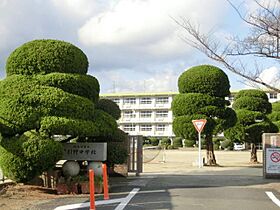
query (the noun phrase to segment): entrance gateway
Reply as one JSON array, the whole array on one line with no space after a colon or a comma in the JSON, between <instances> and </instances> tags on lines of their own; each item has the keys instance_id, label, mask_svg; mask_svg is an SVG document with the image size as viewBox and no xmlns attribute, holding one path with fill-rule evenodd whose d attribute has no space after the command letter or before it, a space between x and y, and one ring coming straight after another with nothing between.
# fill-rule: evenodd
<instances>
[{"instance_id":1,"label":"entrance gateway","mask_svg":"<svg viewBox=\"0 0 280 210\"><path fill-rule=\"evenodd\" d=\"M264 178L280 178L280 134L278 133L264 133L262 137L263 143L263 161L264 165L263 170L263 174Z\"/></svg>"}]
</instances>

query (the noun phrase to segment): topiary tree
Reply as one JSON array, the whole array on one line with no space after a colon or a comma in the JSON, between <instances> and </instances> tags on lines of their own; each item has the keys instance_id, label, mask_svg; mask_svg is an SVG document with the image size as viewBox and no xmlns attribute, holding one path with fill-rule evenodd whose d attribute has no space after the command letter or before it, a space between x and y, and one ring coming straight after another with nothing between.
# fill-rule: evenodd
<instances>
[{"instance_id":1,"label":"topiary tree","mask_svg":"<svg viewBox=\"0 0 280 210\"><path fill-rule=\"evenodd\" d=\"M118 129L114 131L113 135L101 136L99 136L95 137L96 141L103 142L107 142L107 163L113 170L115 164L122 164L126 162L127 161L128 153L128 134L121 130L122 129ZM116 103L111 100L107 99L99 99L98 103L96 105L96 109L98 110L102 110L110 115L116 120L118 120L121 116L121 111L119 107Z\"/></svg>"},{"instance_id":2,"label":"topiary tree","mask_svg":"<svg viewBox=\"0 0 280 210\"><path fill-rule=\"evenodd\" d=\"M250 160L253 164L257 162L257 149L256 144L261 142L261 137L264 132L269 132L273 133L278 131L277 125L276 127L267 116L267 114L271 113L272 107L268 100L266 93L260 90L251 89L253 90L245 90L239 91L233 104L233 108L236 110L237 118L238 119L236 125L225 132L225 137L230 139L234 141L244 141L251 144L251 156Z\"/></svg>"},{"instance_id":3,"label":"topiary tree","mask_svg":"<svg viewBox=\"0 0 280 210\"><path fill-rule=\"evenodd\" d=\"M268 116L268 117L278 128L279 130L280 128L280 102L274 102L276 103L272 103L272 111Z\"/></svg>"},{"instance_id":4,"label":"topiary tree","mask_svg":"<svg viewBox=\"0 0 280 210\"><path fill-rule=\"evenodd\" d=\"M99 100L99 84L96 78L86 74L88 69L88 61L86 55L77 47L67 42L55 40L34 40L23 45L13 51L7 60L6 67L7 77L0 82L0 132L3 138L0 144L1 149L0 156L0 164L6 176L18 181L26 182L53 165L62 156L61 145L51 139L56 135L64 135L71 136L65 141L69 141L72 138L77 138L77 141L96 141L96 137L105 137L110 136L111 138L119 133L115 119L112 115L101 109L96 109L96 105ZM16 172L17 168L21 170L20 175ZM40 160L50 160L43 162Z\"/></svg>"},{"instance_id":5,"label":"topiary tree","mask_svg":"<svg viewBox=\"0 0 280 210\"><path fill-rule=\"evenodd\" d=\"M202 133L205 137L207 154L207 164L212 166L216 164L212 139L212 135L219 133L234 125L236 121L236 117L235 112L230 108L226 106L230 103L224 99L230 94L229 88L230 87L227 75L219 68L209 65L201 65L199 66L193 67L186 71L179 77L178 82L179 93L174 99L172 103L172 110L175 117L173 124L173 130L176 136L179 136L185 139L197 139L197 133L192 123L192 120L199 119L207 119L207 122Z\"/></svg>"}]
</instances>

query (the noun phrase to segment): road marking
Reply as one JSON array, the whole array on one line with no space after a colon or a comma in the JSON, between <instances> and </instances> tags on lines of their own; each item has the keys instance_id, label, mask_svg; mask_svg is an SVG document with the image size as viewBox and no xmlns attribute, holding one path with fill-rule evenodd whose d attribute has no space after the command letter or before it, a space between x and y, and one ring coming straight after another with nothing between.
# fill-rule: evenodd
<instances>
[{"instance_id":1,"label":"road marking","mask_svg":"<svg viewBox=\"0 0 280 210\"><path fill-rule=\"evenodd\" d=\"M120 203L117 207L116 210L121 210L125 208L125 207L129 202L136 194L140 189L141 188L134 188L127 196L123 198L115 199L104 200L96 201L95 204L96 206L101 205L105 205L109 204ZM81 203L66 205L57 207L53 210L69 210L73 209L86 208L90 207L90 202L84 202L86 203Z\"/></svg>"},{"instance_id":2,"label":"road marking","mask_svg":"<svg viewBox=\"0 0 280 210\"><path fill-rule=\"evenodd\" d=\"M280 202L272 192L265 192L270 199L279 207L280 207Z\"/></svg>"},{"instance_id":3,"label":"road marking","mask_svg":"<svg viewBox=\"0 0 280 210\"><path fill-rule=\"evenodd\" d=\"M128 196L124 198L122 202L119 204L115 210L123 210L127 205L130 201L136 194L140 189L141 188L134 188L129 194Z\"/></svg>"}]
</instances>

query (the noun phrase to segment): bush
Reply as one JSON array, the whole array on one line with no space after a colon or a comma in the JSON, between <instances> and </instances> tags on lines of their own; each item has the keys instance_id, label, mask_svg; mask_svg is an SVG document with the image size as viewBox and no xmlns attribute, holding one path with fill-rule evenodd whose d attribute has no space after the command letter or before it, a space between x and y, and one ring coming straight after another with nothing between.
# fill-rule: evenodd
<instances>
[{"instance_id":1,"label":"bush","mask_svg":"<svg viewBox=\"0 0 280 210\"><path fill-rule=\"evenodd\" d=\"M159 139L155 137L151 137L150 140L151 145L154 146L158 146L159 144Z\"/></svg>"},{"instance_id":2,"label":"bush","mask_svg":"<svg viewBox=\"0 0 280 210\"><path fill-rule=\"evenodd\" d=\"M265 114L271 113L272 109L272 106L270 102L261 98L246 96L242 96L244 97L238 97L240 98L236 99L233 105L233 107L235 110L244 109L252 111L256 111L261 112Z\"/></svg>"},{"instance_id":3,"label":"bush","mask_svg":"<svg viewBox=\"0 0 280 210\"><path fill-rule=\"evenodd\" d=\"M66 92L84 97L89 99L95 103L98 101L100 88L98 80L94 77L90 75L71 74L69 73L49 73L51 74L43 75L38 75L34 77L35 81L36 79L40 85L49 86L59 88Z\"/></svg>"},{"instance_id":4,"label":"bush","mask_svg":"<svg viewBox=\"0 0 280 210\"><path fill-rule=\"evenodd\" d=\"M73 45L67 42L56 40L35 40L26 43L19 47L11 53L7 60L6 67L6 72L8 76L15 74L27 75L42 74L47 74L52 72L69 73L73 73L86 74L88 67L88 61L86 56L80 49Z\"/></svg>"},{"instance_id":5,"label":"bush","mask_svg":"<svg viewBox=\"0 0 280 210\"><path fill-rule=\"evenodd\" d=\"M178 81L179 93L199 93L208 94L212 96L220 97L224 97L229 95L230 93L229 89L230 87L229 81L227 76L222 70L217 67L209 65L199 65L201 66L196 66L189 69L182 74L180 76Z\"/></svg>"},{"instance_id":6,"label":"bush","mask_svg":"<svg viewBox=\"0 0 280 210\"><path fill-rule=\"evenodd\" d=\"M171 145L171 140L168 138L162 138L160 142L160 145L168 147L166 146Z\"/></svg>"},{"instance_id":7,"label":"bush","mask_svg":"<svg viewBox=\"0 0 280 210\"><path fill-rule=\"evenodd\" d=\"M121 164L126 163L128 155L127 147L121 143L109 142L107 144L107 161L108 165L112 167L115 164Z\"/></svg>"},{"instance_id":8,"label":"bush","mask_svg":"<svg viewBox=\"0 0 280 210\"><path fill-rule=\"evenodd\" d=\"M176 95L173 101L172 102L172 109L174 116L192 115L193 114L197 113L209 115L216 115L221 112L221 108L223 111L226 101L222 98L216 97L205 94L197 93L185 93L187 94L182 94ZM211 111L210 113L208 112Z\"/></svg>"},{"instance_id":9,"label":"bush","mask_svg":"<svg viewBox=\"0 0 280 210\"><path fill-rule=\"evenodd\" d=\"M40 134L34 131L30 131L25 133L19 137L15 137L8 139L4 138L1 142L0 151L0 164L5 176L17 182L26 182L31 180L45 171L54 166L57 161L61 158L63 150L61 144L53 140L42 137Z\"/></svg>"},{"instance_id":10,"label":"bush","mask_svg":"<svg viewBox=\"0 0 280 210\"><path fill-rule=\"evenodd\" d=\"M173 146L176 148L183 147L182 138L180 137L175 137L173 140Z\"/></svg>"},{"instance_id":11,"label":"bush","mask_svg":"<svg viewBox=\"0 0 280 210\"><path fill-rule=\"evenodd\" d=\"M184 143L185 145L185 147L194 147L192 146L196 144L196 141L195 140L191 140L185 139Z\"/></svg>"},{"instance_id":12,"label":"bush","mask_svg":"<svg viewBox=\"0 0 280 210\"><path fill-rule=\"evenodd\" d=\"M40 128L40 132L46 133L50 135L51 134L70 135L75 136L86 137L94 137L105 136L109 138L112 138L117 130L117 124L115 120L114 120L112 116L100 110L95 110L94 121L84 120L72 119L61 117L57 117L53 116L49 117L43 117L40 123L41 127ZM123 135L120 132L119 135Z\"/></svg>"},{"instance_id":13,"label":"bush","mask_svg":"<svg viewBox=\"0 0 280 210\"><path fill-rule=\"evenodd\" d=\"M225 149L229 149L232 150L233 148L233 142L231 140L227 139L221 142L221 148Z\"/></svg>"},{"instance_id":14,"label":"bush","mask_svg":"<svg viewBox=\"0 0 280 210\"><path fill-rule=\"evenodd\" d=\"M111 100L107 99L100 99L96 105L96 108L99 109L100 109L109 114L117 120L121 117L121 111L119 107L116 103Z\"/></svg>"}]
</instances>

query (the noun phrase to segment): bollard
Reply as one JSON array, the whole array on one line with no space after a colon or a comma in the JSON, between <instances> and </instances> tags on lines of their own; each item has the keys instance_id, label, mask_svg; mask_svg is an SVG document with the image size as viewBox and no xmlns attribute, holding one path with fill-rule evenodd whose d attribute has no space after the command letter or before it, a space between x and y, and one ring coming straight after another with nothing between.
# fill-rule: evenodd
<instances>
[{"instance_id":1,"label":"bollard","mask_svg":"<svg viewBox=\"0 0 280 210\"><path fill-rule=\"evenodd\" d=\"M90 210L96 210L95 205L95 197L94 192L95 194L94 190L95 192L94 185L94 171L95 170L91 169L89 171L89 179L90 183L89 181L90 187Z\"/></svg>"},{"instance_id":2,"label":"bollard","mask_svg":"<svg viewBox=\"0 0 280 210\"><path fill-rule=\"evenodd\" d=\"M108 179L107 172L107 168L106 164L102 164L103 174L103 184L104 196L104 200L108 200L109 199L108 186Z\"/></svg>"}]
</instances>

